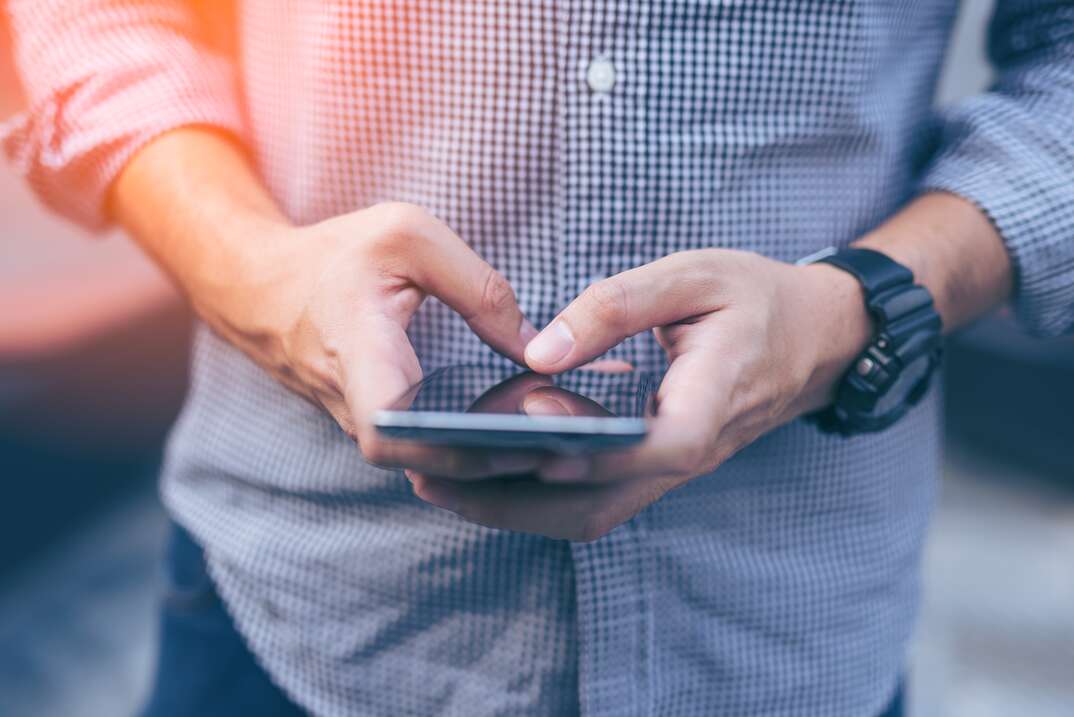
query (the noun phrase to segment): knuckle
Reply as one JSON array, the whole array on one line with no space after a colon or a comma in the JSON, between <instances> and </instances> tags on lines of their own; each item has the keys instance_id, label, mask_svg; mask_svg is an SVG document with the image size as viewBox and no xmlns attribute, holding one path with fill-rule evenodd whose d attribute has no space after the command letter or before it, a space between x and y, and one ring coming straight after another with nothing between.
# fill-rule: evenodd
<instances>
[{"instance_id":1,"label":"knuckle","mask_svg":"<svg viewBox=\"0 0 1074 717\"><path fill-rule=\"evenodd\" d=\"M415 228L427 219L427 214L424 209L417 205L405 202L393 202L380 203L374 207L378 230L375 234L375 243L381 247L395 245L398 241L416 236Z\"/></svg>"},{"instance_id":2,"label":"knuckle","mask_svg":"<svg viewBox=\"0 0 1074 717\"><path fill-rule=\"evenodd\" d=\"M628 313L626 292L621 282L613 279L606 279L593 284L584 291L584 299L590 314L600 323L620 330L627 325Z\"/></svg>"},{"instance_id":3,"label":"knuckle","mask_svg":"<svg viewBox=\"0 0 1074 717\"><path fill-rule=\"evenodd\" d=\"M396 201L388 201L376 205L376 210L381 220L386 224L392 226L409 226L415 222L424 220L427 212L419 205L408 202Z\"/></svg>"},{"instance_id":4,"label":"knuckle","mask_svg":"<svg viewBox=\"0 0 1074 717\"><path fill-rule=\"evenodd\" d=\"M487 269L482 292L480 309L485 313L498 313L513 306L517 302L513 289L504 276L489 265Z\"/></svg>"}]
</instances>

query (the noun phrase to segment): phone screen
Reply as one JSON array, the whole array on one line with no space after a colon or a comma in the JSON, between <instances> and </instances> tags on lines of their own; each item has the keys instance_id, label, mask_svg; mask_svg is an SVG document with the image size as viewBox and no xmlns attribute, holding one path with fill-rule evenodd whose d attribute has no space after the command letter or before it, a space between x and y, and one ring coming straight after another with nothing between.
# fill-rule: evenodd
<instances>
[{"instance_id":1,"label":"phone screen","mask_svg":"<svg viewBox=\"0 0 1074 717\"><path fill-rule=\"evenodd\" d=\"M508 414L532 416L648 418L656 414L655 398L660 376L654 373L634 371L606 372L593 369L578 369L554 376L547 376L511 368L464 365L441 368L433 372L403 395L392 409L398 411L474 414Z\"/></svg>"}]
</instances>

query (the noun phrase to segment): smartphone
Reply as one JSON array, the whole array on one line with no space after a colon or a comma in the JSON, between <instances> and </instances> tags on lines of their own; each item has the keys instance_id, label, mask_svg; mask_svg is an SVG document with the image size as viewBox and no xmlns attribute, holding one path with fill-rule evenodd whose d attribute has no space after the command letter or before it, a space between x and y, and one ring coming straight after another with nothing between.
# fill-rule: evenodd
<instances>
[{"instance_id":1,"label":"smartphone","mask_svg":"<svg viewBox=\"0 0 1074 717\"><path fill-rule=\"evenodd\" d=\"M656 413L655 395L660 376L638 371L613 372L579 369L555 376L548 376L498 367L466 365L438 369L408 391L391 408L375 413L374 425L382 435L394 439L458 447L533 450L572 455L623 448L643 441L647 433L647 423Z\"/></svg>"}]
</instances>

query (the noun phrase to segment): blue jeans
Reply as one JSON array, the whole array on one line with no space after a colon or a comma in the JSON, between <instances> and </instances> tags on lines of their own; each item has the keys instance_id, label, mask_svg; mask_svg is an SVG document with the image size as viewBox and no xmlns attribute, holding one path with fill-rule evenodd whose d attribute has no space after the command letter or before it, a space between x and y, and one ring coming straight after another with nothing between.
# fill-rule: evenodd
<instances>
[{"instance_id":1,"label":"blue jeans","mask_svg":"<svg viewBox=\"0 0 1074 717\"><path fill-rule=\"evenodd\" d=\"M306 714L286 698L258 665L234 626L207 573L202 550L183 528L175 527L170 537L166 557L167 587L160 615L160 645L154 685L141 714L145 717L232 717L240 715L256 715L260 717L295 717Z\"/></svg>"},{"instance_id":2,"label":"blue jeans","mask_svg":"<svg viewBox=\"0 0 1074 717\"><path fill-rule=\"evenodd\" d=\"M226 611L207 573L202 550L182 528L174 527L166 556L169 585L162 607L160 648L154 685L141 717L232 717L236 715L257 715L261 717L291 717L305 714L273 684L248 650ZM903 717L902 688L881 717Z\"/></svg>"}]
</instances>

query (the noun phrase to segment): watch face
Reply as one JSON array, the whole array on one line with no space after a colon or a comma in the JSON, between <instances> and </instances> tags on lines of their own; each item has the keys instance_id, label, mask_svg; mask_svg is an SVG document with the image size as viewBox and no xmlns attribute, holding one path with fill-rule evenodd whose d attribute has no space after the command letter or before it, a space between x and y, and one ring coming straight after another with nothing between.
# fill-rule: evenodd
<instances>
[{"instance_id":1,"label":"watch face","mask_svg":"<svg viewBox=\"0 0 1074 717\"><path fill-rule=\"evenodd\" d=\"M885 415L907 403L910 394L922 379L926 377L931 369L931 354L925 354L906 365L898 377L885 393L879 397L872 413L879 416Z\"/></svg>"}]
</instances>

